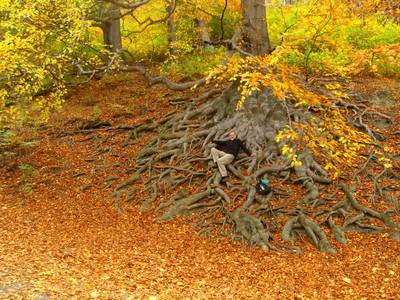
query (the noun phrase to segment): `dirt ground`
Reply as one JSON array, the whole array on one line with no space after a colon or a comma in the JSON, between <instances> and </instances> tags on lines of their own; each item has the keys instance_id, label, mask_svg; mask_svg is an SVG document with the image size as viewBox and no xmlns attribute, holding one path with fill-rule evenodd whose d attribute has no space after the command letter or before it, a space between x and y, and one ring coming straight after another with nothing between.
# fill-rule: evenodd
<instances>
[{"instance_id":1,"label":"dirt ground","mask_svg":"<svg viewBox=\"0 0 400 300\"><path fill-rule=\"evenodd\" d=\"M96 170L93 163L97 158L93 158L94 138L88 139L86 133L74 132L80 122L96 119L107 120L123 124L133 124L174 111L175 107L170 105L171 99L186 98L189 92L173 93L161 87L149 89L140 77L129 75L118 80L97 82L74 92L64 111L56 114L48 126L39 130L25 133L37 142L37 146L18 150L18 156L3 162L0 171L0 299L243 299L400 299L400 243L392 239L388 232L372 235L353 233L348 235L348 245L334 244L339 253L332 255L320 253L308 243L302 244L303 254L293 254L261 251L228 239L208 240L198 237L184 218L162 223L155 222L153 214L141 214L134 204L118 207L107 199L109 191L100 186L106 177L129 167L112 158ZM140 148L146 137L131 146L123 161L128 161ZM121 137L117 135L105 143L109 146L120 142Z\"/></svg>"}]
</instances>

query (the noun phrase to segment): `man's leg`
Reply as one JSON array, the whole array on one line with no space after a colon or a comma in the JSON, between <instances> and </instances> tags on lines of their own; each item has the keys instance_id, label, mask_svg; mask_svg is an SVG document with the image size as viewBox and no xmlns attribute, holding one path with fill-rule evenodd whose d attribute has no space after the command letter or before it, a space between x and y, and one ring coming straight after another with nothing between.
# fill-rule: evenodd
<instances>
[{"instance_id":1,"label":"man's leg","mask_svg":"<svg viewBox=\"0 0 400 300\"><path fill-rule=\"evenodd\" d=\"M216 148L212 147L211 150L211 155L214 162L215 163L217 163L217 160L222 157L228 154L224 152L220 150L219 150Z\"/></svg>"},{"instance_id":2,"label":"man's leg","mask_svg":"<svg viewBox=\"0 0 400 300\"><path fill-rule=\"evenodd\" d=\"M215 164L221 155L222 156L224 153L225 155L225 153L219 150L214 147L212 147L211 150L211 155L214 162ZM221 153L223 154L220 155L220 153Z\"/></svg>"},{"instance_id":3,"label":"man's leg","mask_svg":"<svg viewBox=\"0 0 400 300\"><path fill-rule=\"evenodd\" d=\"M217 166L218 164L219 171L222 177L227 177L226 165L227 165L233 161L234 160L234 156L232 154L228 154L223 152L224 154L224 155L220 157L217 161Z\"/></svg>"}]
</instances>

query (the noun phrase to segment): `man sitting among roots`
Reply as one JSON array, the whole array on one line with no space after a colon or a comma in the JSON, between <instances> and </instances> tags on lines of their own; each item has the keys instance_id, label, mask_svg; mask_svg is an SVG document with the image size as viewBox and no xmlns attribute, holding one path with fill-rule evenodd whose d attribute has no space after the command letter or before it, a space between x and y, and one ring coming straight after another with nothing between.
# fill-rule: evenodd
<instances>
[{"instance_id":1,"label":"man sitting among roots","mask_svg":"<svg viewBox=\"0 0 400 300\"><path fill-rule=\"evenodd\" d=\"M236 158L241 148L245 152L250 156L256 156L256 151L251 152L243 143L240 139L237 138L237 133L232 129L228 134L228 140L213 140L213 143L217 144L217 148L213 147L211 149L211 155L213 160L217 165L220 173L222 177L221 180L222 183L226 183L228 179L226 165L230 164Z\"/></svg>"}]
</instances>

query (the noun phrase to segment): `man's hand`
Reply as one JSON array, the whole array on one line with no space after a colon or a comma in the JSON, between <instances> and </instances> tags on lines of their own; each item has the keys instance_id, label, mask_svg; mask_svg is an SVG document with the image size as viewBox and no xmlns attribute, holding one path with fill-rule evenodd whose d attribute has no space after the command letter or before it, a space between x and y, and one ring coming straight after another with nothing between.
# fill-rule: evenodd
<instances>
[{"instance_id":1,"label":"man's hand","mask_svg":"<svg viewBox=\"0 0 400 300\"><path fill-rule=\"evenodd\" d=\"M257 153L254 149L251 154L251 157L255 157Z\"/></svg>"}]
</instances>

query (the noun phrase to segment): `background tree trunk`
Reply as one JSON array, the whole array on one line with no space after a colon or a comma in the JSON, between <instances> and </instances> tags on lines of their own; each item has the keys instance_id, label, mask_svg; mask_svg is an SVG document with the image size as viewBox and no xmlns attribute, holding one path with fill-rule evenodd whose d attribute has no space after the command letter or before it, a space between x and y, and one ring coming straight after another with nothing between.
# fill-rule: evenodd
<instances>
[{"instance_id":1,"label":"background tree trunk","mask_svg":"<svg viewBox=\"0 0 400 300\"><path fill-rule=\"evenodd\" d=\"M167 37L169 50L171 54L174 54L176 51L174 44L173 44L176 40L176 27L174 21L174 17L172 13L174 11L175 7L172 1L171 1L167 3L166 12L171 15L170 16L167 20L166 22L167 28Z\"/></svg>"},{"instance_id":2,"label":"background tree trunk","mask_svg":"<svg viewBox=\"0 0 400 300\"><path fill-rule=\"evenodd\" d=\"M120 26L120 8L114 4L110 6L108 20L102 22L101 27L103 31L103 40L105 45L109 47L112 52L116 52L122 49L122 42Z\"/></svg>"},{"instance_id":3,"label":"background tree trunk","mask_svg":"<svg viewBox=\"0 0 400 300\"><path fill-rule=\"evenodd\" d=\"M194 20L197 27L198 27L199 35L201 46L202 49L206 48L207 46L211 46L212 43L209 34L207 25L205 21L201 19L197 18Z\"/></svg>"},{"instance_id":4,"label":"background tree trunk","mask_svg":"<svg viewBox=\"0 0 400 300\"><path fill-rule=\"evenodd\" d=\"M242 29L243 35L244 47L243 47L245 51L255 55L262 55L270 52L270 44L267 27L266 14L266 9L265 0L241 0L242 9L243 23L242 22L243 31Z\"/></svg>"}]
</instances>

